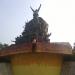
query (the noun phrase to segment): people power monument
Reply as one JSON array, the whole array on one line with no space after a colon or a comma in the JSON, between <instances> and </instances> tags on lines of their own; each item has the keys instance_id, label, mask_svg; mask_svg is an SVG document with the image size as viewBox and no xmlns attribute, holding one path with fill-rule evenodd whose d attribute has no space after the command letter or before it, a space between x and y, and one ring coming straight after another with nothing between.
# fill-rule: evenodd
<instances>
[{"instance_id":1,"label":"people power monument","mask_svg":"<svg viewBox=\"0 0 75 75\"><path fill-rule=\"evenodd\" d=\"M33 12L33 19L32 19L28 22L25 24L25 27L21 35L14 40L16 40L15 43L18 44L23 43L32 42L33 39L36 39L38 41L42 41L49 42L49 37L51 34L52 33L48 34L48 25L45 20L44 21L41 17L40 18L38 13L41 7L41 3L39 7L39 8L35 10L31 7L30 7Z\"/></svg>"}]
</instances>

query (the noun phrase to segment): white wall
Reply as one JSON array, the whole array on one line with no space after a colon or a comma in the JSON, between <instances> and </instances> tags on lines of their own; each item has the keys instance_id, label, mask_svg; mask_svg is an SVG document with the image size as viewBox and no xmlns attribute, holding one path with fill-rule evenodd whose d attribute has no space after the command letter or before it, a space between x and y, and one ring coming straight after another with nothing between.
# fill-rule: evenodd
<instances>
[{"instance_id":1,"label":"white wall","mask_svg":"<svg viewBox=\"0 0 75 75\"><path fill-rule=\"evenodd\" d=\"M0 63L0 75L12 75L11 72L11 65L8 63Z\"/></svg>"}]
</instances>

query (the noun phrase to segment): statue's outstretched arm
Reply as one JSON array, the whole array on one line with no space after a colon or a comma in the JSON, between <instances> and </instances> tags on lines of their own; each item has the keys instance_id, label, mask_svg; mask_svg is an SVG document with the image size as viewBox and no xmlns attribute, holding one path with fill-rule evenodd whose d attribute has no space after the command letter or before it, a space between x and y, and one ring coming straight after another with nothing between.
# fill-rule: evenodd
<instances>
[{"instance_id":1,"label":"statue's outstretched arm","mask_svg":"<svg viewBox=\"0 0 75 75\"><path fill-rule=\"evenodd\" d=\"M33 8L30 6L31 10L34 12L35 12Z\"/></svg>"},{"instance_id":2,"label":"statue's outstretched arm","mask_svg":"<svg viewBox=\"0 0 75 75\"><path fill-rule=\"evenodd\" d=\"M38 9L38 13L41 7L41 3Z\"/></svg>"}]
</instances>

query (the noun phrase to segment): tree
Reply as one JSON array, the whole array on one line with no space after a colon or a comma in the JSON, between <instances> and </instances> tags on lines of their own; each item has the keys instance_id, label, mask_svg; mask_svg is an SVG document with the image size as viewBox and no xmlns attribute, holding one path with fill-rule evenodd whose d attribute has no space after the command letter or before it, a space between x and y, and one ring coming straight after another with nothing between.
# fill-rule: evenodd
<instances>
[{"instance_id":1,"label":"tree","mask_svg":"<svg viewBox=\"0 0 75 75\"><path fill-rule=\"evenodd\" d=\"M0 43L0 50L4 48L8 47L8 44L3 43L5 44Z\"/></svg>"}]
</instances>

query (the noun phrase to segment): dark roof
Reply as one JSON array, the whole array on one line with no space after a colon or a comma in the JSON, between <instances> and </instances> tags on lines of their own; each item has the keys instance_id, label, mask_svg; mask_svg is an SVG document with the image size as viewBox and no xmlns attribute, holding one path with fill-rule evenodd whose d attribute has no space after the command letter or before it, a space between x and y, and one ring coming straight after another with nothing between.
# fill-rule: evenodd
<instances>
[{"instance_id":1,"label":"dark roof","mask_svg":"<svg viewBox=\"0 0 75 75\"><path fill-rule=\"evenodd\" d=\"M51 43L41 42L37 42L36 46L37 46L35 53L36 52L42 52L46 53L44 52L49 53L63 54L72 54L72 48L70 44L65 42L63 42L57 43L59 42L55 43L56 42ZM32 43L23 43L25 44L21 44L17 45L15 44L8 47L0 51L0 56L6 56L20 53L28 53L32 52Z\"/></svg>"}]
</instances>

